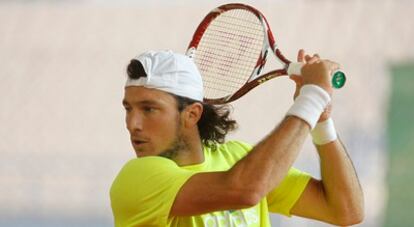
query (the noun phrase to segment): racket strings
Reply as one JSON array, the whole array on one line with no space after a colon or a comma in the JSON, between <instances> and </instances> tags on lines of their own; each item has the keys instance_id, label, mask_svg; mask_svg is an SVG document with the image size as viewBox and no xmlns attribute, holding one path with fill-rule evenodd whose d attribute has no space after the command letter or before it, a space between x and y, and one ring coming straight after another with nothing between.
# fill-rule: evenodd
<instances>
[{"instance_id":1,"label":"racket strings","mask_svg":"<svg viewBox=\"0 0 414 227\"><path fill-rule=\"evenodd\" d=\"M195 60L203 76L205 92L205 97L210 99L219 98L233 94L248 81L256 65L262 49L264 40L264 28L257 16L249 11L240 9L236 9L225 12L212 21L206 30L198 46Z\"/></svg>"},{"instance_id":2,"label":"racket strings","mask_svg":"<svg viewBox=\"0 0 414 227\"><path fill-rule=\"evenodd\" d=\"M224 14L221 19L227 23L216 23L215 26L211 26L211 31L206 34L206 45L212 47L217 47L222 48L222 51L217 51L212 52L211 49L208 54L215 54L215 57L221 60L221 64L217 66L218 72L230 73L231 69L239 71L246 71L243 63L249 61L251 65L256 63L257 53L255 50L251 51L250 46L255 44L251 42L257 40L257 33L262 33L262 29L261 25L257 26L257 19L253 17L253 21L240 17L245 15L240 13L235 16L228 16L228 14ZM229 77L221 77L226 75L222 75L218 74L219 78L214 78L217 79L224 80L224 82L232 82L225 85L238 89L243 83L245 83L247 78L238 76L227 75ZM251 71L251 67L247 67L247 75L250 75ZM261 47L263 41L259 39L258 46ZM242 54L250 57L242 59ZM217 36L218 33L221 36Z\"/></svg>"}]
</instances>

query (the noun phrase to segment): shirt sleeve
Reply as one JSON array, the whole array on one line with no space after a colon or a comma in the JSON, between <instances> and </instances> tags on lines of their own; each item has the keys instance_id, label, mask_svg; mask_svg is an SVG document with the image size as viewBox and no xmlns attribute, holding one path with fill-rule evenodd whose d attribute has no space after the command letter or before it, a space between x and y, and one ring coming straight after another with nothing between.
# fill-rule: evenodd
<instances>
[{"instance_id":1,"label":"shirt sleeve","mask_svg":"<svg viewBox=\"0 0 414 227\"><path fill-rule=\"evenodd\" d=\"M111 204L115 220L115 226L166 226L167 220L172 206L176 196L181 187L195 172L179 168L176 163L168 159L160 157L145 157L143 158L133 159L126 164L115 179L112 185L110 193L111 199Z\"/></svg>"},{"instance_id":2,"label":"shirt sleeve","mask_svg":"<svg viewBox=\"0 0 414 227\"><path fill-rule=\"evenodd\" d=\"M294 168L291 168L288 172L287 176L283 179L280 185L270 192L267 196L267 200L269 211L275 213L279 213L291 217L290 211L301 195L305 189L311 177L310 175Z\"/></svg>"}]
</instances>

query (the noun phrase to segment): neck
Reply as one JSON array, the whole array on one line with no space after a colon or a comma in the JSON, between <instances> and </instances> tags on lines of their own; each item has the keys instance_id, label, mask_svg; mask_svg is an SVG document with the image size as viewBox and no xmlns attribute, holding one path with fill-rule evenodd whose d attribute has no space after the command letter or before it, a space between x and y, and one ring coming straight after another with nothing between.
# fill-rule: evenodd
<instances>
[{"instance_id":1,"label":"neck","mask_svg":"<svg viewBox=\"0 0 414 227\"><path fill-rule=\"evenodd\" d=\"M193 138L189 137L185 138L185 140L186 146L179 152L177 156L172 159L172 160L176 162L178 166L182 166L198 164L204 162L204 155L203 148L200 137L199 137L197 132L197 137Z\"/></svg>"}]
</instances>

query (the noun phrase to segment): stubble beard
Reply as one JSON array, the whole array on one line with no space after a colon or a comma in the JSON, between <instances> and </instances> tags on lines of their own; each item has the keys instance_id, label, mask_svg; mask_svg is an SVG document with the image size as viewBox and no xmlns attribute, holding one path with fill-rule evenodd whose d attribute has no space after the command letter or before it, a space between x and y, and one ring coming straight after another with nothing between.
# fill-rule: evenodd
<instances>
[{"instance_id":1,"label":"stubble beard","mask_svg":"<svg viewBox=\"0 0 414 227\"><path fill-rule=\"evenodd\" d=\"M177 156L179 152L184 150L188 147L186 142L184 138L180 135L177 135L176 139L172 142L170 146L158 155L169 159L173 159Z\"/></svg>"},{"instance_id":2,"label":"stubble beard","mask_svg":"<svg viewBox=\"0 0 414 227\"><path fill-rule=\"evenodd\" d=\"M179 119L176 132L176 137L168 147L158 155L172 160L173 159L178 155L180 151L183 151L187 149L188 148L188 144L186 140L180 131L181 127L181 122Z\"/></svg>"}]
</instances>

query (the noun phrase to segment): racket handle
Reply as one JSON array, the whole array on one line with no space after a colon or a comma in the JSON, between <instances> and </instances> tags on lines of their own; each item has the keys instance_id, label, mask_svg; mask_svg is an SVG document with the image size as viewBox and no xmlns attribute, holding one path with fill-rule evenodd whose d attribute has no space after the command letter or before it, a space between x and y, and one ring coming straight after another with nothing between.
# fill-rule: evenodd
<instances>
[{"instance_id":1,"label":"racket handle","mask_svg":"<svg viewBox=\"0 0 414 227\"><path fill-rule=\"evenodd\" d=\"M332 73L332 77L331 81L332 87L337 88L337 89L341 88L345 85L346 79L345 73L344 72L340 70L337 70ZM290 63L287 69L287 74L290 75L301 75L301 69L303 65L303 63L297 62L294 62Z\"/></svg>"},{"instance_id":2,"label":"racket handle","mask_svg":"<svg viewBox=\"0 0 414 227\"><path fill-rule=\"evenodd\" d=\"M303 65L303 63L297 62L291 62L288 66L287 70L287 74L290 75L301 75L301 69Z\"/></svg>"}]
</instances>

